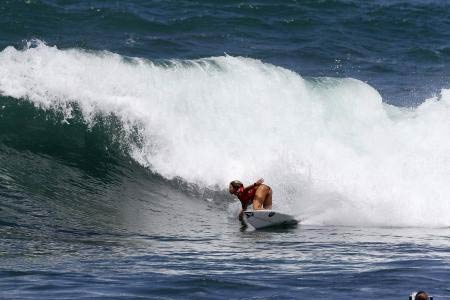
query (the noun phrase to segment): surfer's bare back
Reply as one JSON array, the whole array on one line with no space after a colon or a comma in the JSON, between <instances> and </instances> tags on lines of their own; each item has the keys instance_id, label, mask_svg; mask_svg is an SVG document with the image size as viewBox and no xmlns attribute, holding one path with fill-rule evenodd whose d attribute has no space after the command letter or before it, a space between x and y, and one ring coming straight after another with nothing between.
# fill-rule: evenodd
<instances>
[{"instance_id":1,"label":"surfer's bare back","mask_svg":"<svg viewBox=\"0 0 450 300\"><path fill-rule=\"evenodd\" d=\"M247 209L248 205L252 204L254 210L271 209L272 207L272 189L267 185L263 184L264 180L261 178L256 182L252 185L244 187L243 183L237 180L230 182L229 187L229 193L237 196L241 203L242 209L239 215L239 219L242 220L243 218L243 212Z\"/></svg>"}]
</instances>

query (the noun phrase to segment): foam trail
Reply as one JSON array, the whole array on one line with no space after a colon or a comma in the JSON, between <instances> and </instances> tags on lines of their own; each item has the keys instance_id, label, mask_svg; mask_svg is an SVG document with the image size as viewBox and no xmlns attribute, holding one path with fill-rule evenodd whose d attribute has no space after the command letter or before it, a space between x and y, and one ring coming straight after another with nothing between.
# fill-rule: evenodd
<instances>
[{"instance_id":1,"label":"foam trail","mask_svg":"<svg viewBox=\"0 0 450 300\"><path fill-rule=\"evenodd\" d=\"M188 61L169 61L157 63L137 58L125 58L109 52L89 52L78 49L61 50L38 43L21 51L9 46L0 53L0 90L2 95L27 99L44 108L63 108L69 121L71 114L70 102L75 102L80 106L88 123L96 113L117 114L127 129L138 123L145 145L133 148L131 155L140 163L168 178L178 176L201 185L225 187L231 179L239 178L247 182L262 177L275 189L275 208L296 213L308 223L321 224L374 225L450 226L450 188L447 183L450 176L450 142L447 137L450 130L450 90L442 90L440 97L429 99L416 109L401 109L384 104L378 92L369 85L354 79L320 78L306 80L294 72L253 59L227 56Z\"/></svg>"}]
</instances>

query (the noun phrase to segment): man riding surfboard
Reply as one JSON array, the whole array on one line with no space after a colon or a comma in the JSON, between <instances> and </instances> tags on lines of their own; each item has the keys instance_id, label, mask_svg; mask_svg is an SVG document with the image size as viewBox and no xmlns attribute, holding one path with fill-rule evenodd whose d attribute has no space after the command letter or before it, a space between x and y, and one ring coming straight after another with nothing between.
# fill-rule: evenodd
<instances>
[{"instance_id":1,"label":"man riding surfboard","mask_svg":"<svg viewBox=\"0 0 450 300\"><path fill-rule=\"evenodd\" d=\"M264 180L261 178L256 182L252 185L244 187L243 183L237 180L230 182L229 187L229 193L237 196L241 203L242 209L239 215L239 220L243 221L243 212L247 209L248 205L252 204L254 210L271 209L272 207L272 189L267 185L263 184Z\"/></svg>"}]
</instances>

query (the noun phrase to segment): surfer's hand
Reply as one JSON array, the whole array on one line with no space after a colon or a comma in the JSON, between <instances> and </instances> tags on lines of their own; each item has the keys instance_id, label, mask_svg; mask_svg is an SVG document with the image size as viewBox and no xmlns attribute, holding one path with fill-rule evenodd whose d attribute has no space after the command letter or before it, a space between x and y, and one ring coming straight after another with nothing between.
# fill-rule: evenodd
<instances>
[{"instance_id":1,"label":"surfer's hand","mask_svg":"<svg viewBox=\"0 0 450 300\"><path fill-rule=\"evenodd\" d=\"M254 184L257 186L261 185L264 181L264 180L265 179L261 178Z\"/></svg>"}]
</instances>

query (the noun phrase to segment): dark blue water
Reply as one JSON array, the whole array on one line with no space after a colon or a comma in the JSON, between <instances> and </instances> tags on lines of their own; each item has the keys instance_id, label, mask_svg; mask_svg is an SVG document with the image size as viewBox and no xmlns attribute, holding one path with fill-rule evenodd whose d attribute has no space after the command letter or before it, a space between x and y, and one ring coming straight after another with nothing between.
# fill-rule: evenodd
<instances>
[{"instance_id":1,"label":"dark blue water","mask_svg":"<svg viewBox=\"0 0 450 300\"><path fill-rule=\"evenodd\" d=\"M450 216L448 180L450 176L450 94L450 5L445 1L118 1L1 1L0 7L0 299L406 299L413 291L426 290L437 299L450 299ZM227 193L227 182L239 178L249 183L263 175L274 190L274 207L303 220L297 228L257 231L241 228L237 220L238 204Z\"/></svg>"},{"instance_id":2,"label":"dark blue water","mask_svg":"<svg viewBox=\"0 0 450 300\"><path fill-rule=\"evenodd\" d=\"M30 1L3 2L1 8L0 46L22 46L24 41L36 38L61 48L78 47L86 49L106 50L125 55L154 59L181 58L197 58L221 55L225 53L261 59L294 70L305 76L325 76L354 77L368 82L379 90L387 102L407 106L415 105L437 92L449 82L449 72L447 66L450 60L449 30L448 13L450 8L446 1L373 1L369 2L349 1L228 1L224 3L216 1L102 1Z\"/></svg>"}]
</instances>

